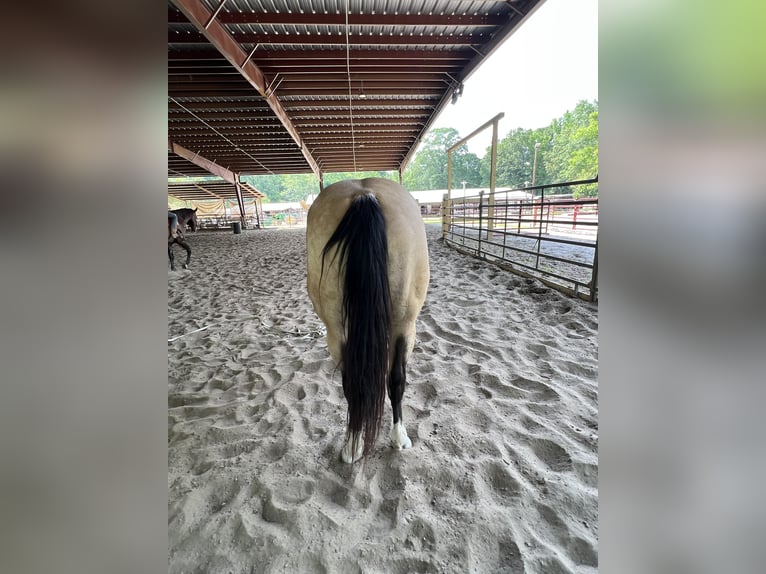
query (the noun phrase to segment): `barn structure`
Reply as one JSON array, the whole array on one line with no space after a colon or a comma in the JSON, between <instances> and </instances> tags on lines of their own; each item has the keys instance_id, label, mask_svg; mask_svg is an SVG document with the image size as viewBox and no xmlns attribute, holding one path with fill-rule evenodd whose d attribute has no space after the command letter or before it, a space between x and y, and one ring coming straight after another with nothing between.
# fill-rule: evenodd
<instances>
[{"instance_id":1,"label":"barn structure","mask_svg":"<svg viewBox=\"0 0 766 574\"><path fill-rule=\"evenodd\" d=\"M400 176L440 112L462 95L465 80L542 4L542 0L477 1L473 0L412 0L171 0L168 6L168 178L218 175L222 180L221 196L236 198L245 223L245 198L254 193L242 183L241 175L315 173L322 189L324 173L360 171L397 171ZM176 186L169 193L182 200L202 198L199 188Z\"/></svg>"},{"instance_id":2,"label":"barn structure","mask_svg":"<svg viewBox=\"0 0 766 574\"><path fill-rule=\"evenodd\" d=\"M439 225L429 225L430 301L421 313L417 351L408 365L409 380L404 418L417 442L409 454L382 448L356 468L337 459L346 407L340 376L328 359L323 328L307 297L305 231L297 229L270 233L214 233L195 235L195 269L168 276L168 571L221 573L322 572L596 572L598 565L598 445L597 324L593 305L549 293L533 280L514 276L462 255L478 244L486 259L519 229L513 225L482 227L493 210L504 213L511 198L480 191L478 219L471 212L474 200L455 189L448 240L438 241ZM393 170L401 175L441 111L462 96L466 79L543 3L536 0L170 0L168 18L168 179L216 175L220 184L175 185L171 192L180 199L235 198L243 219L260 192L243 184L245 175L315 173L322 187L325 173ZM545 259L539 244L521 247L526 258ZM519 224L541 219L527 213Z\"/></svg>"}]
</instances>

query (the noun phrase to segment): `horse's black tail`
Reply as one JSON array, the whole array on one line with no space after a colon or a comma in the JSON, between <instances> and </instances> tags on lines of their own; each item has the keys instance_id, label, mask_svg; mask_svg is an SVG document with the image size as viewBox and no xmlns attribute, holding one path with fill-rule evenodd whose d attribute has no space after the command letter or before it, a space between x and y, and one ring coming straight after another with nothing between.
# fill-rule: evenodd
<instances>
[{"instance_id":1,"label":"horse's black tail","mask_svg":"<svg viewBox=\"0 0 766 574\"><path fill-rule=\"evenodd\" d=\"M322 266L324 270L324 258L332 247L336 246L343 283L342 319L345 327L346 339L342 349L341 367L344 393L348 403L347 439L351 438L352 453L356 452L359 437L363 433L365 457L372 451L380 428L385 402L391 340L391 304L388 279L388 253L385 223L380 205L372 193L356 197L324 248Z\"/></svg>"}]
</instances>

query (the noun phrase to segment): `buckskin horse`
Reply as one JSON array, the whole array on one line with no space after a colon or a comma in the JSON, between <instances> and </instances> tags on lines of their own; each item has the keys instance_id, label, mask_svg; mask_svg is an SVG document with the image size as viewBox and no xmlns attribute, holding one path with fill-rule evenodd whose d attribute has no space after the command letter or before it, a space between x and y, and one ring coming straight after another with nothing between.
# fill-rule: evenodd
<instances>
[{"instance_id":1,"label":"buckskin horse","mask_svg":"<svg viewBox=\"0 0 766 574\"><path fill-rule=\"evenodd\" d=\"M327 328L327 343L332 359L341 371L344 395L348 405L345 443L341 451L341 460L352 463L371 453L379 433L387 389L393 413L390 441L393 448L404 449L412 446L402 420L402 403L406 382L406 364L415 344L415 322L425 300L429 279L428 251L425 230L416 201L403 187L386 178L341 181L329 186L320 193L310 208L307 219L307 288L314 309Z\"/></svg>"}]
</instances>

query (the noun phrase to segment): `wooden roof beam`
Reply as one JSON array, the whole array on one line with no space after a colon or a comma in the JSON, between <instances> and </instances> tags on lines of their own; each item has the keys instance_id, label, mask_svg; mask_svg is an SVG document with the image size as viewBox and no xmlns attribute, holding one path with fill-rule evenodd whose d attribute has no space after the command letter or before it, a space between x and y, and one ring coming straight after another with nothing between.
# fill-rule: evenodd
<instances>
[{"instance_id":1,"label":"wooden roof beam","mask_svg":"<svg viewBox=\"0 0 766 574\"><path fill-rule=\"evenodd\" d=\"M168 151L173 153L204 169L212 174L220 177L233 184L237 181L234 173L228 169L172 141L168 140Z\"/></svg>"},{"instance_id":2,"label":"wooden roof beam","mask_svg":"<svg viewBox=\"0 0 766 574\"><path fill-rule=\"evenodd\" d=\"M250 58L237 41L218 20L211 20L212 13L204 6L200 0L172 0L173 3L195 27L203 33L205 38L218 49L221 53L264 98L298 146L312 171L319 177L321 171L317 162L310 152L305 148L301 137L274 93L268 91L266 80L263 73Z\"/></svg>"},{"instance_id":3,"label":"wooden roof beam","mask_svg":"<svg viewBox=\"0 0 766 574\"><path fill-rule=\"evenodd\" d=\"M218 199L222 199L224 198L215 193L207 189L203 186L193 182L192 186L197 188Z\"/></svg>"}]
</instances>

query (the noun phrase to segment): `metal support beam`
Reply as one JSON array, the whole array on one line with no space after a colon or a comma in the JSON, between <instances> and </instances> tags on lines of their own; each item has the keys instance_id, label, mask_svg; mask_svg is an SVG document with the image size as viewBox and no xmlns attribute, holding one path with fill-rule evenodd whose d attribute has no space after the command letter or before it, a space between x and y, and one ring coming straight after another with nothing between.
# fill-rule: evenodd
<instances>
[{"instance_id":1,"label":"metal support beam","mask_svg":"<svg viewBox=\"0 0 766 574\"><path fill-rule=\"evenodd\" d=\"M223 201L224 199L225 198L211 191L200 184L194 183L191 184L191 185L203 191L208 194L209 194L215 198Z\"/></svg>"},{"instance_id":2,"label":"metal support beam","mask_svg":"<svg viewBox=\"0 0 766 574\"><path fill-rule=\"evenodd\" d=\"M491 240L491 233L494 226L495 204L496 174L497 151L498 139L498 123L502 114L493 118L492 123L491 163L490 168L490 191L488 209L487 234L487 241Z\"/></svg>"},{"instance_id":3,"label":"metal support beam","mask_svg":"<svg viewBox=\"0 0 766 574\"><path fill-rule=\"evenodd\" d=\"M227 0L222 0L219 6L216 10L212 15L209 20L205 26L206 30L212 23L218 15L224 6Z\"/></svg>"},{"instance_id":4,"label":"metal support beam","mask_svg":"<svg viewBox=\"0 0 766 574\"><path fill-rule=\"evenodd\" d=\"M225 167L221 166L210 160L169 140L168 141L168 151L173 153L208 171L212 174L220 177L230 183L234 184L237 180L235 174Z\"/></svg>"},{"instance_id":5,"label":"metal support beam","mask_svg":"<svg viewBox=\"0 0 766 574\"><path fill-rule=\"evenodd\" d=\"M234 182L236 192L237 200L240 212L240 217L243 230L246 228L246 217L243 197L239 181L239 177L237 177L237 181Z\"/></svg>"},{"instance_id":6,"label":"metal support beam","mask_svg":"<svg viewBox=\"0 0 766 574\"><path fill-rule=\"evenodd\" d=\"M504 112L501 112L494 117L483 124L472 132L467 136L463 138L449 148L448 148L447 152L450 152L458 148L469 140L476 135L491 125L495 124L504 117Z\"/></svg>"},{"instance_id":7,"label":"metal support beam","mask_svg":"<svg viewBox=\"0 0 766 574\"><path fill-rule=\"evenodd\" d=\"M262 211L262 203L261 198L255 198L255 206L256 228L260 229L262 228L261 221L261 217L258 211Z\"/></svg>"},{"instance_id":8,"label":"metal support beam","mask_svg":"<svg viewBox=\"0 0 766 574\"><path fill-rule=\"evenodd\" d=\"M251 61L247 61L248 55L222 24L217 20L211 20L211 12L204 6L200 0L172 0L172 2L205 37L241 74L258 92L266 101L300 149L307 162L315 174L319 175L320 169L315 159L305 146L301 137L274 93L267 94L266 80L262 71ZM204 28L209 21L209 28Z\"/></svg>"}]
</instances>

